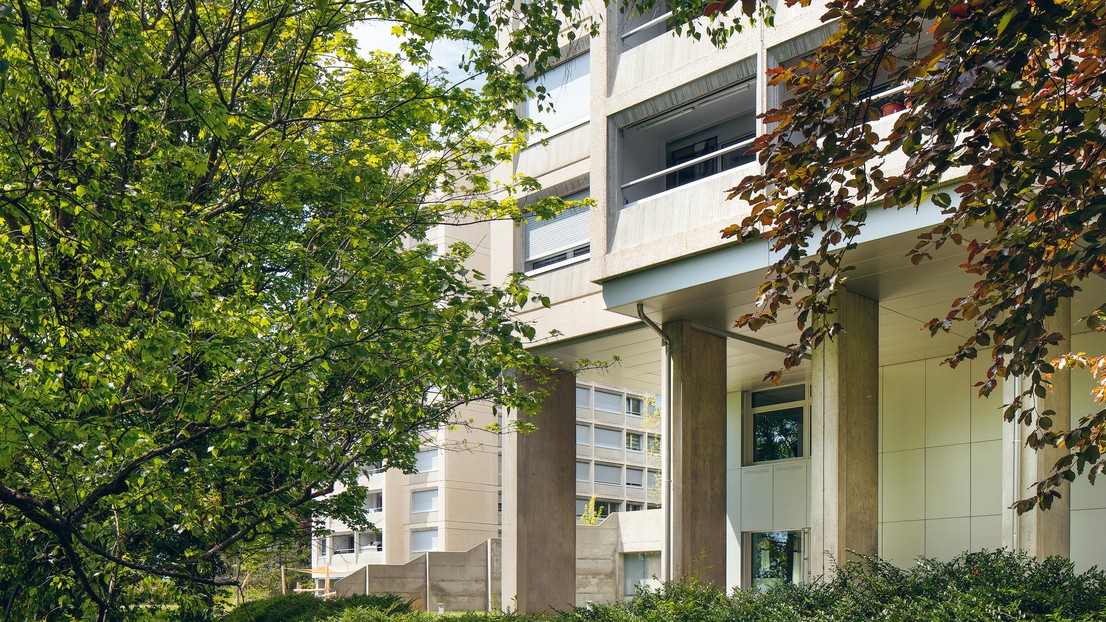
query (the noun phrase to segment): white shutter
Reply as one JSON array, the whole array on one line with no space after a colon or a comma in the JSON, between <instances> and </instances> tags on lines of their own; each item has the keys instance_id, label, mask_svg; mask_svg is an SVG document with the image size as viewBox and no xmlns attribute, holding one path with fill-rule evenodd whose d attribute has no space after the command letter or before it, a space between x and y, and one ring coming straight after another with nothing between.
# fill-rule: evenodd
<instances>
[{"instance_id":1,"label":"white shutter","mask_svg":"<svg viewBox=\"0 0 1106 622\"><path fill-rule=\"evenodd\" d=\"M525 261L531 261L549 255L578 247L589 243L590 209L586 206L579 206L562 211L556 218L549 220L537 220L534 216L528 217L525 229Z\"/></svg>"}]
</instances>

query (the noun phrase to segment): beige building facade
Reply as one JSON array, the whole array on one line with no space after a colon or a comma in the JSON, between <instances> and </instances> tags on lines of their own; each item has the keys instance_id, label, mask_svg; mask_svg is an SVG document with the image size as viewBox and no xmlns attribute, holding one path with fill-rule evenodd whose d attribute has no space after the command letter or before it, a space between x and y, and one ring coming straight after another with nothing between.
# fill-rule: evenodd
<instances>
[{"instance_id":1,"label":"beige building facade","mask_svg":"<svg viewBox=\"0 0 1106 622\"><path fill-rule=\"evenodd\" d=\"M902 258L919 234L944 220L940 208L926 201L914 212L871 212L837 313L846 333L785 375L780 387L764 383L764 374L781 366L781 351L798 337L793 323L784 321L755 333L734 329L734 320L752 310L772 253L762 240L741 244L721 239L719 231L749 213L742 200L726 200L726 191L760 166L744 150L765 128L757 117L787 95L763 80L768 68L793 62L817 47L834 28L820 20L825 6L776 6L775 26L756 25L735 36L724 50L675 34L663 8L648 16L621 15L615 6L604 11L601 33L564 48L561 65L533 79L554 97L555 111L534 113L550 130L516 158L511 172L538 177L547 196L590 197L595 206L568 211L554 220L491 224L489 273L494 281L521 269L554 304L523 313L543 334L558 331L538 349L567 363L581 358L619 361L606 369L580 372L578 380L609 386L631 386L658 397L660 445L657 463L662 539L659 577L697 576L720 585L749 587L785 581L810 581L857 552L877 554L904 567L922 555L946 560L966 550L1016 548L1037 556L1068 555L1080 571L1106 562L1100 525L1106 524L1106 487L1077 480L1053 509L1017 516L1009 508L1046 469L1050 458L1022 448L1026 430L1001 420L1002 395L979 399L974 384L984 377L982 365L942 365L964 337L954 333L930 338L921 323L946 313L951 300L967 292L972 280L957 269L962 259L953 248L918 267ZM590 494L604 495L593 471L605 458L596 447L586 460L573 445L568 422L581 420L571 381L538 413L539 432L505 445L503 602L515 602L521 612L537 612L574 602L574 527L561 520L567 506ZM1055 324L1075 349L1101 352L1106 341L1078 321L1106 297L1106 278L1087 283ZM1091 409L1090 377L1059 377L1048 405L1061 419ZM873 131L886 137L895 121L893 114L871 123ZM562 476L590 462L593 482ZM876 102L896 85L876 85ZM592 428L608 422L593 412ZM904 164L891 157L888 171Z\"/></svg>"}]
</instances>

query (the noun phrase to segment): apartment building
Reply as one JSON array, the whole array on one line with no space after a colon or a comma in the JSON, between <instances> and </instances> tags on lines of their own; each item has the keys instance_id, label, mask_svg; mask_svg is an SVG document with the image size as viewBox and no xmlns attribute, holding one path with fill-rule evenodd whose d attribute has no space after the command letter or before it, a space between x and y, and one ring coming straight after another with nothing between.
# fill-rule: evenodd
<instances>
[{"instance_id":1,"label":"apartment building","mask_svg":"<svg viewBox=\"0 0 1106 622\"><path fill-rule=\"evenodd\" d=\"M554 220L491 224L490 265L493 280L522 269L554 304L523 314L544 334L560 331L539 350L562 360L619 358L617 365L560 379L536 420L538 433L504 442L503 600L528 613L573 603L574 526L568 508L587 496L626 487L628 469L597 472L616 443L616 434L603 432L605 447L594 446L596 432L608 422L591 401L594 420L582 424L575 392L579 380L637 388L656 395L661 409L660 487L664 518L662 578L693 574L719 585L744 586L817 578L857 550L907 567L919 555L946 559L966 550L1014 547L1038 556L1068 555L1080 571L1106 562L1106 542L1099 535L1106 518L1106 487L1077 480L1053 509L1019 516L1008 509L1055 459L1023 448L1024 429L1002 422L1001 395L979 400L973 385L985 373L981 365L942 366L962 337L919 331L922 321L938 316L971 285L955 248L918 267L902 258L917 236L943 220L940 208L926 201L914 212L871 212L836 319L848 331L772 387L762 378L780 365L781 350L798 339L793 323L783 321L755 333L735 330L733 320L752 309L771 254L764 241L723 241L718 232L749 213L741 200L726 200L726 191L760 166L745 151L765 126L757 116L787 95L764 80L767 69L794 62L817 47L835 27L820 20L825 6L789 7L774 1L775 25L746 28L723 49L675 34L663 6L651 15L621 14L616 7L602 8L600 35L577 38L562 50L561 64L532 80L552 95L554 111L523 107L547 126L546 141L519 153L510 171L539 178L545 196L590 197L596 206L567 211ZM1106 279L1093 279L1054 322L1075 350L1103 351L1105 339L1075 321L1106 298ZM1089 378L1057 376L1055 393L1041 400L1061 418L1090 409ZM565 449L588 434L594 448L588 457ZM886 137L894 121L893 109L871 129ZM575 459L579 481L560 476ZM878 85L871 94L877 100L895 85Z\"/></svg>"},{"instance_id":2,"label":"apartment building","mask_svg":"<svg viewBox=\"0 0 1106 622\"><path fill-rule=\"evenodd\" d=\"M312 555L313 576L320 585L329 577L336 580L365 565L402 565L430 551L467 551L501 534L502 508L501 435L492 429L497 422L486 405L474 404L457 411L454 425L444 426L426 438L416 456L416 473L407 474L378 465L365 466L358 482L368 490L364 515L375 529L359 532L339 521L327 518L324 533L313 538ZM656 432L656 413L647 394L581 380L575 390L576 442L576 503L565 515L579 519L590 503L598 520L620 511L637 511L659 506L659 437Z\"/></svg>"}]
</instances>

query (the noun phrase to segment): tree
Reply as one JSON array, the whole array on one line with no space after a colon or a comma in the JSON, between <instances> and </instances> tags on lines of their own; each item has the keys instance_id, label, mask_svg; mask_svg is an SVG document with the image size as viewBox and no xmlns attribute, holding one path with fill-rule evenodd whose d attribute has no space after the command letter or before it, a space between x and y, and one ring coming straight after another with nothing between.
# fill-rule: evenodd
<instances>
[{"instance_id":1,"label":"tree","mask_svg":"<svg viewBox=\"0 0 1106 622\"><path fill-rule=\"evenodd\" d=\"M427 3L418 10L390 1L174 0L69 1L20 0L0 6L0 288L0 610L3 618L92 617L105 621L171 601L178 617L211 615L215 587L229 582L228 558L305 532L313 516L330 515L356 525L363 521L356 465L377 462L410 470L421 434L445 421L457 405L479 400L526 410L541 396L521 390L521 382L545 363L523 349L534 330L511 315L531 297L519 278L495 287L464 266L471 249L461 245L441 254L421 241L433 226L459 216L518 215L510 191L489 183L486 171L509 157L529 124L511 106L527 94L514 73L515 62L540 67L557 54L549 5L523 5L522 14L472 0ZM487 77L480 89L451 85L428 68L430 43L443 38L467 42L466 67ZM385 20L407 36L402 55L358 55L347 27L364 19ZM510 24L518 26L504 48L500 36ZM555 209L555 200L531 208Z\"/></svg>"},{"instance_id":2,"label":"tree","mask_svg":"<svg viewBox=\"0 0 1106 622\"><path fill-rule=\"evenodd\" d=\"M763 117L773 128L755 142L764 173L744 180L729 196L750 202L751 215L723 232L738 239L767 238L780 259L771 265L756 311L739 319L738 325L754 329L778 319L782 308L794 307L802 336L783 362L787 368L842 328L828 319L836 293L848 277L848 259L869 213L878 210L915 208L928 198L943 210L944 222L922 235L908 254L914 264L924 263L945 245L961 246L967 255L962 269L977 278L973 287L951 303L949 314L926 323L931 333L965 327L971 334L946 362L952 366L984 354L991 362L978 392L987 396L1003 378L1025 377L1024 390L1007 405L1003 416L1031 427L1027 445L1066 447L1051 476L1036 484L1035 495L1016 504L1019 511L1049 506L1061 484L1084 472L1092 480L1106 468L1106 408L1084 415L1067 430L1053 425L1053 412L1038 410L1033 398L1048 395L1052 374L1066 367L1090 367L1098 380L1097 401L1102 405L1106 383L1106 358L1059 351L1060 334L1045 329L1060 304L1080 290L1080 283L1106 270L1103 128L1106 76L1106 4L1098 0L956 0L834 0L824 19L839 19L837 30L820 49L793 67L775 69L769 83L786 88L791 97ZM881 79L905 85L910 108L896 119L890 135L880 138L870 126L881 114L866 93ZM1083 319L1091 329L1104 330L1106 304ZM894 154L905 154L906 166L898 171L885 162ZM932 49L917 45L923 36L932 36Z\"/></svg>"}]
</instances>

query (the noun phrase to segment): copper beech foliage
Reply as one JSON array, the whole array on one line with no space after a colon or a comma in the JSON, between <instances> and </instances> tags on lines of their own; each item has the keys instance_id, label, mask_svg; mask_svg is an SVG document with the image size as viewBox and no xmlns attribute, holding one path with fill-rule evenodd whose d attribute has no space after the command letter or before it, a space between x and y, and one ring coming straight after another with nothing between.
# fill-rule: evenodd
<instances>
[{"instance_id":1,"label":"copper beech foliage","mask_svg":"<svg viewBox=\"0 0 1106 622\"><path fill-rule=\"evenodd\" d=\"M778 319L785 307L794 307L802 336L783 363L787 369L842 328L830 319L835 294L848 278L848 257L871 211L912 210L929 200L943 211L944 222L919 236L908 255L914 264L925 263L943 246L958 245L966 256L961 268L977 281L952 302L948 314L925 323L931 333L965 328L970 335L946 361L951 366L982 356L991 359L979 394L988 395L1005 379L1023 377L1022 392L1006 405L1004 416L1029 426L1028 446L1059 446L1069 451L1016 509L1048 508L1064 482L1084 473L1092 480L1104 470L1106 362L1101 354L1063 352L1061 334L1047 330L1046 323L1087 279L1102 278L1106 262L1103 228L1106 218L1103 175L1106 9L1102 0L840 0L829 3L825 21L837 20L837 32L802 62L770 72L770 85L786 88L789 97L764 117L772 129L756 141L763 173L745 179L729 196L749 202L752 214L722 232L727 238L767 238L780 259L771 265L755 311L737 322L754 330ZM1070 429L1053 423L1055 413L1037 408L1036 398L1047 396L1055 371L1074 367L1089 368L1097 380L1096 412L1073 414ZM896 118L891 134L877 137L870 124L880 117L879 102L864 99L869 89L886 78L908 87L903 97L910 107ZM1106 304L1078 321L1095 330L1105 329ZM905 166L886 164L892 156L906 160Z\"/></svg>"}]
</instances>

